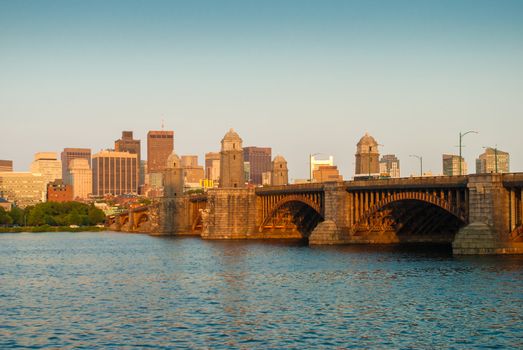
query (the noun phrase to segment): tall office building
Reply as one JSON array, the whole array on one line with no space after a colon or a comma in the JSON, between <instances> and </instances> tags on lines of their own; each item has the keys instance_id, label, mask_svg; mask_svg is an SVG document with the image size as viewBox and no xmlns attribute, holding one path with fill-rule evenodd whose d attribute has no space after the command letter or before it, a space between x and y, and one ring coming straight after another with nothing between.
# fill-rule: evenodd
<instances>
[{"instance_id":1,"label":"tall office building","mask_svg":"<svg viewBox=\"0 0 523 350\"><path fill-rule=\"evenodd\" d=\"M71 160L69 164L70 181L73 188L73 198L83 199L87 199L92 192L92 179L93 181L92 171L89 163L86 159L82 158L77 158Z\"/></svg>"},{"instance_id":2,"label":"tall office building","mask_svg":"<svg viewBox=\"0 0 523 350\"><path fill-rule=\"evenodd\" d=\"M232 129L230 129L221 141L220 164L220 182L219 186L223 188L243 188L245 185L245 167L243 155L242 142L243 142L239 135Z\"/></svg>"},{"instance_id":3,"label":"tall office building","mask_svg":"<svg viewBox=\"0 0 523 350\"><path fill-rule=\"evenodd\" d=\"M0 196L22 208L31 205L37 204L46 200L46 184L41 173L21 172L0 172Z\"/></svg>"},{"instance_id":4,"label":"tall office building","mask_svg":"<svg viewBox=\"0 0 523 350\"><path fill-rule=\"evenodd\" d=\"M243 148L244 154L244 161L249 162L250 166L250 182L257 185L262 185L262 173L271 171L272 164L272 149L268 147L259 147L251 146Z\"/></svg>"},{"instance_id":5,"label":"tall office building","mask_svg":"<svg viewBox=\"0 0 523 350\"><path fill-rule=\"evenodd\" d=\"M33 162L31 163L31 167L30 169L32 173L38 173L42 174L45 185L58 179L62 179L62 165L61 161L57 159L57 153L53 152L40 152L35 154Z\"/></svg>"},{"instance_id":6,"label":"tall office building","mask_svg":"<svg viewBox=\"0 0 523 350\"><path fill-rule=\"evenodd\" d=\"M122 137L115 141L115 146L114 148L116 152L126 152L137 155L137 165L139 177L138 181L141 186L140 179L140 173L141 151L141 145L140 141L133 138L133 131L122 131Z\"/></svg>"},{"instance_id":7,"label":"tall office building","mask_svg":"<svg viewBox=\"0 0 523 350\"><path fill-rule=\"evenodd\" d=\"M387 177L394 178L399 178L400 176L400 164L399 160L396 156L392 154L387 154L389 155L383 155L379 163L380 170L380 174Z\"/></svg>"},{"instance_id":8,"label":"tall office building","mask_svg":"<svg viewBox=\"0 0 523 350\"><path fill-rule=\"evenodd\" d=\"M71 184L70 169L70 162L74 159L85 159L90 165L91 159L91 150L86 148L66 148L61 152L62 172L62 179L65 184Z\"/></svg>"},{"instance_id":9,"label":"tall office building","mask_svg":"<svg viewBox=\"0 0 523 350\"><path fill-rule=\"evenodd\" d=\"M460 157L457 155L442 154L443 175L448 176L467 175L467 164L461 156L461 175L460 172Z\"/></svg>"},{"instance_id":10,"label":"tall office building","mask_svg":"<svg viewBox=\"0 0 523 350\"><path fill-rule=\"evenodd\" d=\"M106 150L93 155L92 160L92 167L93 179L92 183L94 196L102 196L108 194L116 195L131 194L136 194L138 191L138 166L137 155L126 152L119 152Z\"/></svg>"},{"instance_id":11,"label":"tall office building","mask_svg":"<svg viewBox=\"0 0 523 350\"><path fill-rule=\"evenodd\" d=\"M357 145L356 160L355 177L367 176L379 176L380 169L379 164L379 156L378 143L373 137L366 133L360 140Z\"/></svg>"},{"instance_id":12,"label":"tall office building","mask_svg":"<svg viewBox=\"0 0 523 350\"><path fill-rule=\"evenodd\" d=\"M332 182L343 181L342 177L339 173L337 166L324 165L320 165L317 170L313 170L313 178L314 182Z\"/></svg>"},{"instance_id":13,"label":"tall office building","mask_svg":"<svg viewBox=\"0 0 523 350\"><path fill-rule=\"evenodd\" d=\"M476 161L476 174L489 173L505 173L509 172L510 164L510 158L509 153L500 150L496 148L492 148L488 147L490 148L486 148L485 152L479 156L479 157Z\"/></svg>"},{"instance_id":14,"label":"tall office building","mask_svg":"<svg viewBox=\"0 0 523 350\"><path fill-rule=\"evenodd\" d=\"M206 179L212 180L213 182L217 182L219 181L220 173L220 153L218 152L210 152L205 154L205 175Z\"/></svg>"},{"instance_id":15,"label":"tall office building","mask_svg":"<svg viewBox=\"0 0 523 350\"><path fill-rule=\"evenodd\" d=\"M198 165L198 156L194 155L183 155L180 160L184 176L184 182L185 186L190 187L199 187L201 180L203 180L205 176L205 172L203 166Z\"/></svg>"},{"instance_id":16,"label":"tall office building","mask_svg":"<svg viewBox=\"0 0 523 350\"><path fill-rule=\"evenodd\" d=\"M161 131L149 131L147 137L147 164L149 173L161 172L165 169L169 155L173 152L174 146L174 131Z\"/></svg>"},{"instance_id":17,"label":"tall office building","mask_svg":"<svg viewBox=\"0 0 523 350\"><path fill-rule=\"evenodd\" d=\"M0 160L0 172L12 172L13 170L13 161L11 160Z\"/></svg>"}]
</instances>

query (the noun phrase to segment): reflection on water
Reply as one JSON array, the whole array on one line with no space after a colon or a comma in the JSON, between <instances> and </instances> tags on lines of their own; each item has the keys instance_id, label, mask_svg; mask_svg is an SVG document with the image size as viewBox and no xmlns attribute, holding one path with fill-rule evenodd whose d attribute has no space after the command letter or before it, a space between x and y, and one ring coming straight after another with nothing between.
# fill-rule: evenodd
<instances>
[{"instance_id":1,"label":"reflection on water","mask_svg":"<svg viewBox=\"0 0 523 350\"><path fill-rule=\"evenodd\" d=\"M0 234L0 347L120 348L125 346L171 348L175 346L198 348L302 348L321 347L464 348L479 347L522 348L523 342L523 256L507 256L454 258L446 248L431 248L374 246L308 247L300 243L205 241L194 238L161 238L113 233L48 233L44 234Z\"/></svg>"}]
</instances>

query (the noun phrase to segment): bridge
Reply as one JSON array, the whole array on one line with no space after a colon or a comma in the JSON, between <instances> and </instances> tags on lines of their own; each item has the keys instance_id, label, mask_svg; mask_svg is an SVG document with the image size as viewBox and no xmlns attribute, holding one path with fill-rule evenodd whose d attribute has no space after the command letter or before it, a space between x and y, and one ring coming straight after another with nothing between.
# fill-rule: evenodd
<instances>
[{"instance_id":1,"label":"bridge","mask_svg":"<svg viewBox=\"0 0 523 350\"><path fill-rule=\"evenodd\" d=\"M523 173L457 176L366 180L326 183L315 183L258 188L254 189L228 188L210 189L205 196L164 199L155 207L148 208L149 212L160 212L156 216L158 224L151 224L148 232L165 233L195 233L206 239L307 239L310 244L393 243L414 242L451 243L456 254L511 253L523 253L523 204ZM148 221L137 215L133 222L140 227Z\"/></svg>"}]
</instances>

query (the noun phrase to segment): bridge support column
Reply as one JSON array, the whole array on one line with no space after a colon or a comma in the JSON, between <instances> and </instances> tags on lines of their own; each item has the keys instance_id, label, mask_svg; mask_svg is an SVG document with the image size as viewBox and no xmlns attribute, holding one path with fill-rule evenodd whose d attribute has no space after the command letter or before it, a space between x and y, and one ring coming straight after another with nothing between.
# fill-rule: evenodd
<instances>
[{"instance_id":1,"label":"bridge support column","mask_svg":"<svg viewBox=\"0 0 523 350\"><path fill-rule=\"evenodd\" d=\"M226 188L218 188L208 190L208 198L207 207L202 214L203 227L202 238L207 239L236 239L263 238L261 234L256 231L256 222L258 211L256 205L256 197L254 189Z\"/></svg>"},{"instance_id":2,"label":"bridge support column","mask_svg":"<svg viewBox=\"0 0 523 350\"><path fill-rule=\"evenodd\" d=\"M349 211L351 208L349 201L349 196L342 183L325 183L324 190L324 221L319 223L310 235L309 240L309 245L321 245L342 244L348 242L348 229L350 217Z\"/></svg>"},{"instance_id":3,"label":"bridge support column","mask_svg":"<svg viewBox=\"0 0 523 350\"><path fill-rule=\"evenodd\" d=\"M511 222L510 193L504 188L501 174L483 174L481 175L470 175L467 186L469 190L469 224L460 230L457 234L452 245L454 254L504 254L523 253L523 244L509 242L509 238Z\"/></svg>"}]
</instances>

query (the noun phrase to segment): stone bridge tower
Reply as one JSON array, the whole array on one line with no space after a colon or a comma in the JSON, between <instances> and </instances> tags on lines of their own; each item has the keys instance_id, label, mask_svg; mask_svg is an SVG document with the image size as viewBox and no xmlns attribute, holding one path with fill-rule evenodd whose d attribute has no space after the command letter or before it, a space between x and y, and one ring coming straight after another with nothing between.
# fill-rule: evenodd
<instances>
[{"instance_id":1,"label":"stone bridge tower","mask_svg":"<svg viewBox=\"0 0 523 350\"><path fill-rule=\"evenodd\" d=\"M357 144L356 163L355 176L366 176L379 174L379 158L378 143L373 137L366 133L360 140Z\"/></svg>"},{"instance_id":2,"label":"stone bridge tower","mask_svg":"<svg viewBox=\"0 0 523 350\"><path fill-rule=\"evenodd\" d=\"M288 171L287 162L284 157L279 155L275 157L272 163L271 185L275 186L286 185L288 184Z\"/></svg>"},{"instance_id":3,"label":"stone bridge tower","mask_svg":"<svg viewBox=\"0 0 523 350\"><path fill-rule=\"evenodd\" d=\"M244 165L244 161L242 143L243 142L239 135L232 129L230 129L221 141L220 164L220 180L219 187L224 188L242 188L245 186Z\"/></svg>"}]
</instances>

